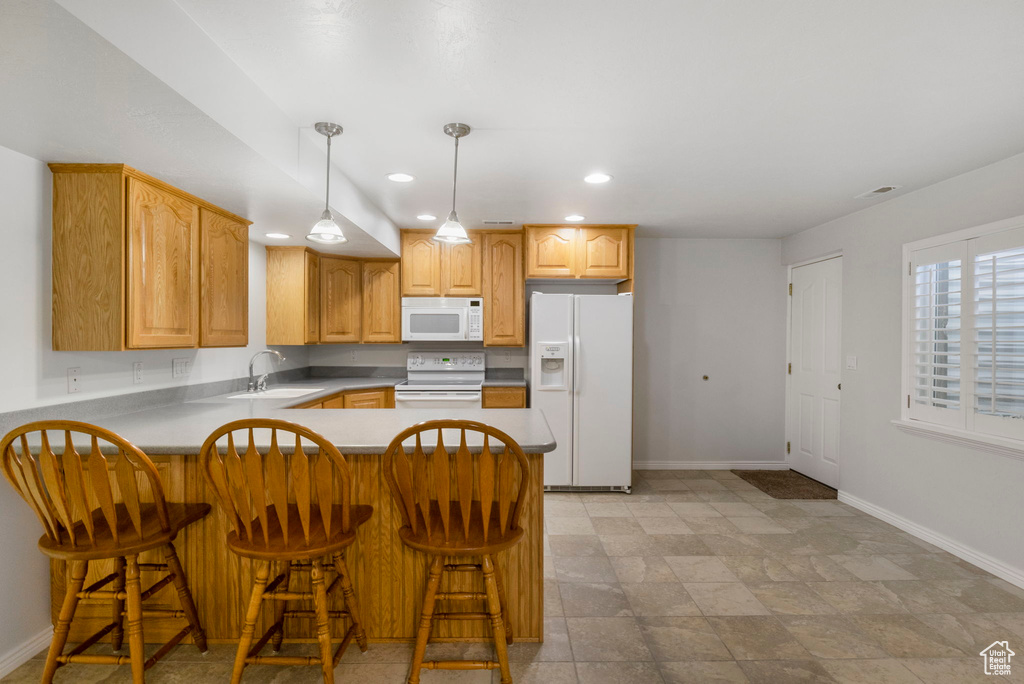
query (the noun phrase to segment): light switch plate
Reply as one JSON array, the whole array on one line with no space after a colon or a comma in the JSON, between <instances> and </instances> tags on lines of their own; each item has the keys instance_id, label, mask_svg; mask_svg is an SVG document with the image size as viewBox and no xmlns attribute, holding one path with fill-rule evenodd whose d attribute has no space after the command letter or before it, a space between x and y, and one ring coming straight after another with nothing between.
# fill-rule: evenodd
<instances>
[{"instance_id":1,"label":"light switch plate","mask_svg":"<svg viewBox=\"0 0 1024 684\"><path fill-rule=\"evenodd\" d=\"M846 358L846 370L857 370L858 364L858 360L856 356L852 355L848 355Z\"/></svg>"},{"instance_id":2,"label":"light switch plate","mask_svg":"<svg viewBox=\"0 0 1024 684\"><path fill-rule=\"evenodd\" d=\"M143 384L143 362L134 362L133 365L133 384Z\"/></svg>"},{"instance_id":3,"label":"light switch plate","mask_svg":"<svg viewBox=\"0 0 1024 684\"><path fill-rule=\"evenodd\" d=\"M172 378L183 378L189 375L191 368L191 363L189 359L186 358L172 359Z\"/></svg>"}]
</instances>

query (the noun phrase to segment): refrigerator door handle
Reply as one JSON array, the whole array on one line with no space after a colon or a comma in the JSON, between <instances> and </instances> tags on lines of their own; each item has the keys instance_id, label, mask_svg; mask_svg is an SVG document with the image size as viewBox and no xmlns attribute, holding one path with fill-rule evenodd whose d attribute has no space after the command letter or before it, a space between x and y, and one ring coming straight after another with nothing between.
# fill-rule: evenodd
<instances>
[{"instance_id":1,"label":"refrigerator door handle","mask_svg":"<svg viewBox=\"0 0 1024 684\"><path fill-rule=\"evenodd\" d=\"M580 325L580 316L578 303L574 302L574 346L573 350L574 360L574 366L573 370L574 376L574 393L578 394L579 392L582 374L582 359L580 337L579 331Z\"/></svg>"}]
</instances>

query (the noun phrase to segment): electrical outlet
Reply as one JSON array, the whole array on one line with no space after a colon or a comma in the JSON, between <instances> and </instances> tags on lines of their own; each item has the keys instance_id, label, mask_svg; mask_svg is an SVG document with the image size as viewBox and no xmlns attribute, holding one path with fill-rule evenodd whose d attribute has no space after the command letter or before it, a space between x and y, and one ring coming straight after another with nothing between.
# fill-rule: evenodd
<instances>
[{"instance_id":1,"label":"electrical outlet","mask_svg":"<svg viewBox=\"0 0 1024 684\"><path fill-rule=\"evenodd\" d=\"M189 375L191 368L191 363L189 359L186 358L172 359L172 378L183 378Z\"/></svg>"},{"instance_id":2,"label":"electrical outlet","mask_svg":"<svg viewBox=\"0 0 1024 684\"><path fill-rule=\"evenodd\" d=\"M505 362L511 362L511 351L507 349L506 349L504 353L504 358Z\"/></svg>"},{"instance_id":3,"label":"electrical outlet","mask_svg":"<svg viewBox=\"0 0 1024 684\"><path fill-rule=\"evenodd\" d=\"M133 365L133 384L143 384L143 362L134 362Z\"/></svg>"},{"instance_id":4,"label":"electrical outlet","mask_svg":"<svg viewBox=\"0 0 1024 684\"><path fill-rule=\"evenodd\" d=\"M350 350L350 362L355 362L357 356L356 352L356 348L355 350L354 348Z\"/></svg>"},{"instance_id":5,"label":"electrical outlet","mask_svg":"<svg viewBox=\"0 0 1024 684\"><path fill-rule=\"evenodd\" d=\"M76 367L67 369L68 394L80 392L80 383L79 378L80 368Z\"/></svg>"}]
</instances>

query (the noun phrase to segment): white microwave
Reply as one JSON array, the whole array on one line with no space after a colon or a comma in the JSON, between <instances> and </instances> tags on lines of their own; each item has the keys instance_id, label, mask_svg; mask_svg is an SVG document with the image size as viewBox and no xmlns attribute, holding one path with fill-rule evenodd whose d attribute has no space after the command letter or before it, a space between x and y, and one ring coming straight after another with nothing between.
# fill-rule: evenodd
<instances>
[{"instance_id":1,"label":"white microwave","mask_svg":"<svg viewBox=\"0 0 1024 684\"><path fill-rule=\"evenodd\" d=\"M478 298L424 297L402 297L402 341L483 341L483 300Z\"/></svg>"}]
</instances>

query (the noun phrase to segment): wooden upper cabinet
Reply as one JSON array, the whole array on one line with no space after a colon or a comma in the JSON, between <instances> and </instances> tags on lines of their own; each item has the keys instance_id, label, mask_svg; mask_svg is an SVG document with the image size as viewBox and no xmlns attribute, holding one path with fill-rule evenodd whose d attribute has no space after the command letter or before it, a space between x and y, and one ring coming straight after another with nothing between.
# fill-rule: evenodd
<instances>
[{"instance_id":1,"label":"wooden upper cabinet","mask_svg":"<svg viewBox=\"0 0 1024 684\"><path fill-rule=\"evenodd\" d=\"M362 266L363 290L362 341L368 343L401 343L401 281L405 279L400 276L400 263L396 261L363 261Z\"/></svg>"},{"instance_id":2,"label":"wooden upper cabinet","mask_svg":"<svg viewBox=\"0 0 1024 684\"><path fill-rule=\"evenodd\" d=\"M442 292L443 296L458 297L480 297L482 292L481 238L479 234L473 234L473 242L466 244L446 244L442 246L441 259Z\"/></svg>"},{"instance_id":3,"label":"wooden upper cabinet","mask_svg":"<svg viewBox=\"0 0 1024 684\"><path fill-rule=\"evenodd\" d=\"M271 345L298 345L318 343L320 338L320 258L318 254L303 247L291 246L266 246L266 344Z\"/></svg>"},{"instance_id":4,"label":"wooden upper cabinet","mask_svg":"<svg viewBox=\"0 0 1024 684\"><path fill-rule=\"evenodd\" d=\"M362 280L361 265L359 261L330 256L320 256L320 342L357 343L361 338L362 298Z\"/></svg>"},{"instance_id":5,"label":"wooden upper cabinet","mask_svg":"<svg viewBox=\"0 0 1024 684\"><path fill-rule=\"evenodd\" d=\"M305 312L304 321L304 332L303 339L305 344L317 344L321 338L320 333L321 325L320 321L321 313L320 299L321 295L320 258L317 254L306 251L304 255L304 295L303 299Z\"/></svg>"},{"instance_id":6,"label":"wooden upper cabinet","mask_svg":"<svg viewBox=\"0 0 1024 684\"><path fill-rule=\"evenodd\" d=\"M629 242L629 229L622 227L605 227L580 227L577 237L576 274L582 278L626 278L629 274L628 258Z\"/></svg>"},{"instance_id":7,"label":"wooden upper cabinet","mask_svg":"<svg viewBox=\"0 0 1024 684\"><path fill-rule=\"evenodd\" d=\"M196 204L135 178L128 178L128 330L127 341L130 348L158 348L193 347L198 345L199 264L199 208Z\"/></svg>"},{"instance_id":8,"label":"wooden upper cabinet","mask_svg":"<svg viewBox=\"0 0 1024 684\"><path fill-rule=\"evenodd\" d=\"M244 223L205 208L200 208L201 264L200 345L206 347L246 346L248 341L248 226Z\"/></svg>"},{"instance_id":9,"label":"wooden upper cabinet","mask_svg":"<svg viewBox=\"0 0 1024 684\"><path fill-rule=\"evenodd\" d=\"M433 233L423 232L402 231L401 246L402 296L439 296L443 295L441 272L441 244L431 240Z\"/></svg>"},{"instance_id":10,"label":"wooden upper cabinet","mask_svg":"<svg viewBox=\"0 0 1024 684\"><path fill-rule=\"evenodd\" d=\"M525 346L525 284L523 276L523 232L501 233L487 231L481 235L483 254L484 325L484 346Z\"/></svg>"},{"instance_id":11,"label":"wooden upper cabinet","mask_svg":"<svg viewBox=\"0 0 1024 684\"><path fill-rule=\"evenodd\" d=\"M573 227L539 227L535 228L527 228L525 232L527 257L526 278L548 278L571 277L576 276L575 261L577 250L575 240L577 228Z\"/></svg>"},{"instance_id":12,"label":"wooden upper cabinet","mask_svg":"<svg viewBox=\"0 0 1024 684\"><path fill-rule=\"evenodd\" d=\"M53 284L53 350L57 351L112 351L147 348L184 348L200 346L239 346L247 344L248 268L248 221L123 164L53 164L53 221L52 244Z\"/></svg>"}]
</instances>

